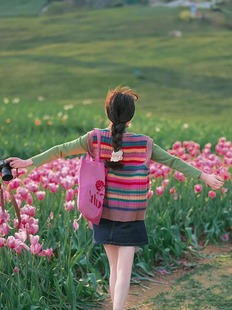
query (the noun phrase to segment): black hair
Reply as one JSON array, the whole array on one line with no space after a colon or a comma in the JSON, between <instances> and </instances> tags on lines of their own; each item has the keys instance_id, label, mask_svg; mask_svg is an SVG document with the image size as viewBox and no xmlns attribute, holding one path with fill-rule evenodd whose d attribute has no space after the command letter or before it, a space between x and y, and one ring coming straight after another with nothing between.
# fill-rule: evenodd
<instances>
[{"instance_id":1,"label":"black hair","mask_svg":"<svg viewBox=\"0 0 232 310\"><path fill-rule=\"evenodd\" d=\"M111 122L112 147L115 153L120 150L122 145L122 141L123 135L127 126L127 123L133 118L135 111L135 102L138 98L137 94L135 94L132 90L127 87L117 87L116 89L108 93L106 100L106 112L107 116ZM108 161L107 164L108 167L116 168L120 168L124 165L119 160L118 162Z\"/></svg>"}]
</instances>

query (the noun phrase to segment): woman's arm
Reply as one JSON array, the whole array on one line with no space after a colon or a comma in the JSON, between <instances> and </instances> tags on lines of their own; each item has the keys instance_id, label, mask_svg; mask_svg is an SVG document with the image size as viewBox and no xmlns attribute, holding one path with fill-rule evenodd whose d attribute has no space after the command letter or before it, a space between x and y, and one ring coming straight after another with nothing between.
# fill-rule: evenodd
<instances>
[{"instance_id":1,"label":"woman's arm","mask_svg":"<svg viewBox=\"0 0 232 310\"><path fill-rule=\"evenodd\" d=\"M37 167L38 167L44 164L52 161L52 160L68 156L86 153L88 150L88 143L87 145L88 134L82 136L75 140L70 141L63 144L57 145L49 149L44 152L37 155L29 159L24 160L16 157L10 157L4 160L7 162L10 162L10 166L13 168L25 168L33 165Z\"/></svg>"},{"instance_id":2,"label":"woman's arm","mask_svg":"<svg viewBox=\"0 0 232 310\"><path fill-rule=\"evenodd\" d=\"M172 168L181 172L188 177L198 178L202 179L205 183L213 189L215 190L221 188L223 185L223 180L218 176L211 174L207 174L189 164L177 157L170 154L155 144L153 144L153 148L152 155L151 159L155 161L156 162L166 165Z\"/></svg>"}]
</instances>

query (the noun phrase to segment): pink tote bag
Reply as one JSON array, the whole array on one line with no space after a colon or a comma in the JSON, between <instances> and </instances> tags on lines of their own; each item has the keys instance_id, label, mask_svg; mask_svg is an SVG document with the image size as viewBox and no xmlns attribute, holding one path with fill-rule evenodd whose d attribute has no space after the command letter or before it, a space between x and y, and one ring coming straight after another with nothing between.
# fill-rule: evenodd
<instances>
[{"instance_id":1,"label":"pink tote bag","mask_svg":"<svg viewBox=\"0 0 232 310\"><path fill-rule=\"evenodd\" d=\"M98 225L100 221L103 209L103 202L105 194L105 168L104 163L100 162L99 160L101 136L99 129L94 129L97 134L98 147L98 151L95 159L91 158L89 154L80 158L80 162L78 174L78 180L79 184L77 204L80 212L87 220L94 224Z\"/></svg>"}]
</instances>

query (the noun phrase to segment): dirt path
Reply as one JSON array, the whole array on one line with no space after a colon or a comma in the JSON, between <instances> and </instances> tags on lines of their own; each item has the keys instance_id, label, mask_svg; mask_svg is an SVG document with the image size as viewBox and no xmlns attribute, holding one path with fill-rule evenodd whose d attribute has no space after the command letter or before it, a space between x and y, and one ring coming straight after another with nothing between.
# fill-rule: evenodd
<instances>
[{"instance_id":1,"label":"dirt path","mask_svg":"<svg viewBox=\"0 0 232 310\"><path fill-rule=\"evenodd\" d=\"M155 277L148 281L143 281L138 284L131 284L130 292L126 306L126 310L185 310L189 309L206 310L212 309L213 310L232 310L232 243L219 246L208 246L200 252L201 258L190 261L183 260L183 268L177 270L169 274L164 274L156 273ZM103 310L111 310L112 308L109 302ZM226 287L230 287L231 293L227 291ZM201 298L204 294L204 299Z\"/></svg>"}]
</instances>

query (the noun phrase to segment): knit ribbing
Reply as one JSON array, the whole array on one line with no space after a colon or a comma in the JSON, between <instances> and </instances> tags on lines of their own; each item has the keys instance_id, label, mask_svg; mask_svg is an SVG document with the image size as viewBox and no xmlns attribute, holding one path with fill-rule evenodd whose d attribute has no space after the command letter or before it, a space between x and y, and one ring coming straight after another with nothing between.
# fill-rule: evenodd
<instances>
[{"instance_id":1,"label":"knit ribbing","mask_svg":"<svg viewBox=\"0 0 232 310\"><path fill-rule=\"evenodd\" d=\"M152 141L148 136L131 133L124 133L123 136L121 149L123 152L123 158L122 163L125 165L119 169L115 169L109 168L106 177L106 190L103 208L103 213L102 217L111 220L121 221L123 222L137 220L143 220L145 216L149 186L149 176L150 172L149 165L152 149L151 147ZM100 130L101 134L101 139L100 160L103 161L110 160L111 154L113 150L111 142L111 134L108 129ZM93 152L96 153L97 149L97 138L93 131L89 136L89 145L92 145Z\"/></svg>"}]
</instances>

